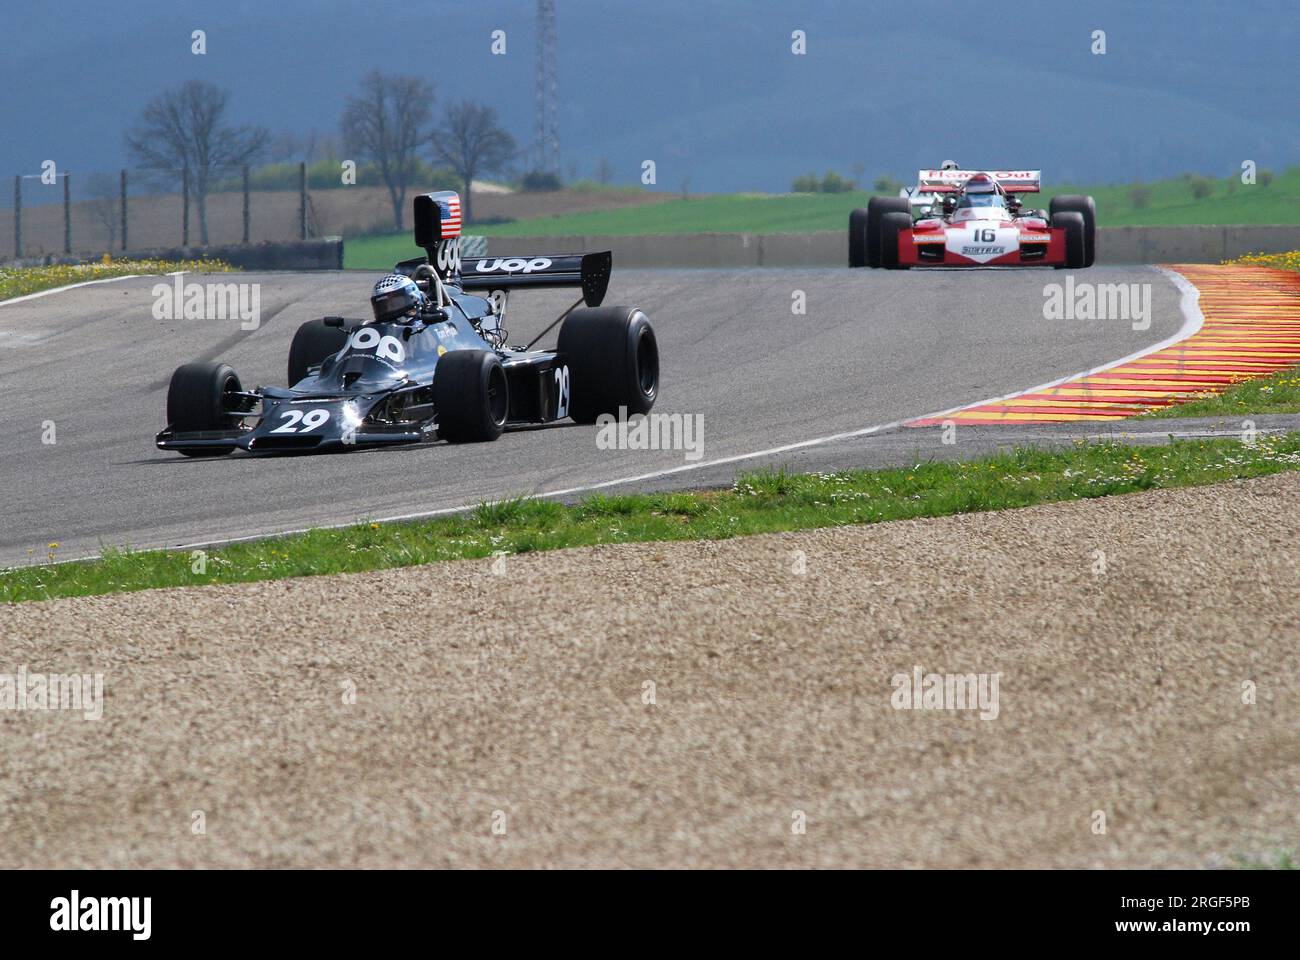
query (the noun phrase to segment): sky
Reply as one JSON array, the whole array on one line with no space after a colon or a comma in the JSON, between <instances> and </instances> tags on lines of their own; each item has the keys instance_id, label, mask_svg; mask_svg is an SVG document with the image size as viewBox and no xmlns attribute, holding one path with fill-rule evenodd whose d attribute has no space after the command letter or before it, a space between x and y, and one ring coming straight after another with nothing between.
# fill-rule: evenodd
<instances>
[{"instance_id":1,"label":"sky","mask_svg":"<svg viewBox=\"0 0 1300 960\"><path fill-rule=\"evenodd\" d=\"M565 170L590 177L601 158L609 158L617 182L638 184L644 160L655 160L658 189L702 192L787 190L796 175L835 169L848 176L910 178L917 168L952 158L966 166L1042 168L1045 182L1124 182L1193 172L1227 176L1246 159L1275 170L1300 161L1300 7L1294 0L1229 3L1166 0L922 5L833 0L557 0L560 138ZM111 170L130 162L122 139L152 95L194 77L230 90L232 121L267 126L273 134L336 133L345 100L370 69L422 75L436 86L435 116L450 101L469 97L493 105L520 144L532 142L535 118L534 0L347 2L342 0L63 2L4 1L0 34L0 177L37 172L45 159L72 171ZM191 54L191 32L205 30L207 54ZM506 31L506 55L491 54L492 31ZM806 54L792 53L792 31L806 35ZM1092 52L1097 30L1105 31L1106 53Z\"/></svg>"}]
</instances>

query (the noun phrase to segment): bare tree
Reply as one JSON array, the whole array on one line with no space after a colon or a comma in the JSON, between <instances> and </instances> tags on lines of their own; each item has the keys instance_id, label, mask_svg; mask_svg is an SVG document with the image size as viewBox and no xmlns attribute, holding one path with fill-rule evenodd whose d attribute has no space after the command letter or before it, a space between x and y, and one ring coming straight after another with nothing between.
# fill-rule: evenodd
<instances>
[{"instance_id":1,"label":"bare tree","mask_svg":"<svg viewBox=\"0 0 1300 960\"><path fill-rule=\"evenodd\" d=\"M146 106L138 126L126 135L127 146L138 163L145 168L177 177L187 169L199 216L201 244L209 243L206 202L210 185L222 172L248 163L264 149L269 136L265 128L228 125L224 120L229 97L227 92L206 81L191 80L156 97Z\"/></svg>"},{"instance_id":2,"label":"bare tree","mask_svg":"<svg viewBox=\"0 0 1300 960\"><path fill-rule=\"evenodd\" d=\"M342 158L343 150L340 137L334 134L322 134L315 143L316 159L336 160Z\"/></svg>"},{"instance_id":3,"label":"bare tree","mask_svg":"<svg viewBox=\"0 0 1300 960\"><path fill-rule=\"evenodd\" d=\"M286 163L302 161L309 164L316 160L318 151L323 139L317 130L312 129L303 134L283 133L277 136L271 141L268 153L272 163Z\"/></svg>"},{"instance_id":4,"label":"bare tree","mask_svg":"<svg viewBox=\"0 0 1300 960\"><path fill-rule=\"evenodd\" d=\"M452 169L463 182L464 223L472 222L471 188L473 180L480 174L500 171L516 154L516 145L512 136L499 126L495 108L465 100L447 107L441 126L433 133L432 145L436 159Z\"/></svg>"},{"instance_id":5,"label":"bare tree","mask_svg":"<svg viewBox=\"0 0 1300 960\"><path fill-rule=\"evenodd\" d=\"M418 149L426 141L434 93L433 87L420 77L405 75L386 75L373 70L363 79L361 93L347 100L341 123L345 149L353 154L356 160L371 162L376 166L390 195L396 229L402 230L406 193L418 171Z\"/></svg>"},{"instance_id":6,"label":"bare tree","mask_svg":"<svg viewBox=\"0 0 1300 960\"><path fill-rule=\"evenodd\" d=\"M120 190L118 177L108 173L96 172L89 177L87 183L88 208L91 218L102 227L106 236L106 250L116 249L120 214Z\"/></svg>"}]
</instances>

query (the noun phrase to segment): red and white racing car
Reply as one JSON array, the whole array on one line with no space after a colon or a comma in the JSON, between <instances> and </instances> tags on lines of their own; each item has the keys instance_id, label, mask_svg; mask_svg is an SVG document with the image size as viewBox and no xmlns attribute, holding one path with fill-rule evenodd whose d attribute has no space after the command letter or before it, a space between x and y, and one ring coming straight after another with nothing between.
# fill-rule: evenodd
<instances>
[{"instance_id":1,"label":"red and white racing car","mask_svg":"<svg viewBox=\"0 0 1300 960\"><path fill-rule=\"evenodd\" d=\"M1049 211L1023 209L1019 194L1039 192L1041 185L1040 171L978 171L945 169L918 171L918 187L899 198L873 197L866 208L851 212L849 227L849 267L865 266L904 269L916 266L1021 266L1050 265L1061 269L1090 267L1095 259L1096 237L1095 203L1090 196L1065 195L1052 198ZM931 203L919 206L915 222L912 212L917 197L928 197Z\"/></svg>"}]
</instances>

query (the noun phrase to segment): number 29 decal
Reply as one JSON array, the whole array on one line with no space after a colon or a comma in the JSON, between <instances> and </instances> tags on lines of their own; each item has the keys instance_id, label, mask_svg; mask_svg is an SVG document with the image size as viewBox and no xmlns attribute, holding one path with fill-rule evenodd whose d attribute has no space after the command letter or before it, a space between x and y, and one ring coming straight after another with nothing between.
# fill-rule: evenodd
<instances>
[{"instance_id":1,"label":"number 29 decal","mask_svg":"<svg viewBox=\"0 0 1300 960\"><path fill-rule=\"evenodd\" d=\"M281 412L280 416L285 422L271 431L271 433L305 433L323 425L330 419L330 411L318 408L305 412L294 409Z\"/></svg>"},{"instance_id":2,"label":"number 29 decal","mask_svg":"<svg viewBox=\"0 0 1300 960\"><path fill-rule=\"evenodd\" d=\"M570 397L570 375L568 365L555 368L554 372L557 394L556 419L561 419L568 416Z\"/></svg>"}]
</instances>

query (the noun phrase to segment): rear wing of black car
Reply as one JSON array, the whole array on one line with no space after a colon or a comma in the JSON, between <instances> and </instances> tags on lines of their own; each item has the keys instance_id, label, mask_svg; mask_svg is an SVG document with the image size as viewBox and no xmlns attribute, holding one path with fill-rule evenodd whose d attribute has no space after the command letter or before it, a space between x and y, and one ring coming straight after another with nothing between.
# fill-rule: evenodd
<instances>
[{"instance_id":1,"label":"rear wing of black car","mask_svg":"<svg viewBox=\"0 0 1300 960\"><path fill-rule=\"evenodd\" d=\"M591 307L599 306L605 297L612 269L612 253L606 251L594 253L523 257L485 257L464 259L461 264L461 285L464 290L505 290L525 288L540 289L549 288L580 287L585 304Z\"/></svg>"},{"instance_id":2,"label":"rear wing of black car","mask_svg":"<svg viewBox=\"0 0 1300 960\"><path fill-rule=\"evenodd\" d=\"M591 307L599 306L605 297L612 270L612 252L605 251L596 253L530 257L492 257L470 258L461 262L459 274L440 274L447 283L457 284L467 291L493 291L525 288L538 289L576 287L581 289L584 304ZM416 269L429 263L427 258L421 257L397 263L394 272L414 277Z\"/></svg>"},{"instance_id":3,"label":"rear wing of black car","mask_svg":"<svg viewBox=\"0 0 1300 960\"><path fill-rule=\"evenodd\" d=\"M416 245L426 250L427 261L410 260L397 264L397 272L411 276L420 262L428 262L444 282L460 284L464 290L508 290L522 288L580 287L587 306L599 306L605 297L612 269L612 253L608 251L593 253L544 256L474 257L461 259L460 244L463 225L460 198L454 191L442 191L414 197L414 236Z\"/></svg>"}]
</instances>

